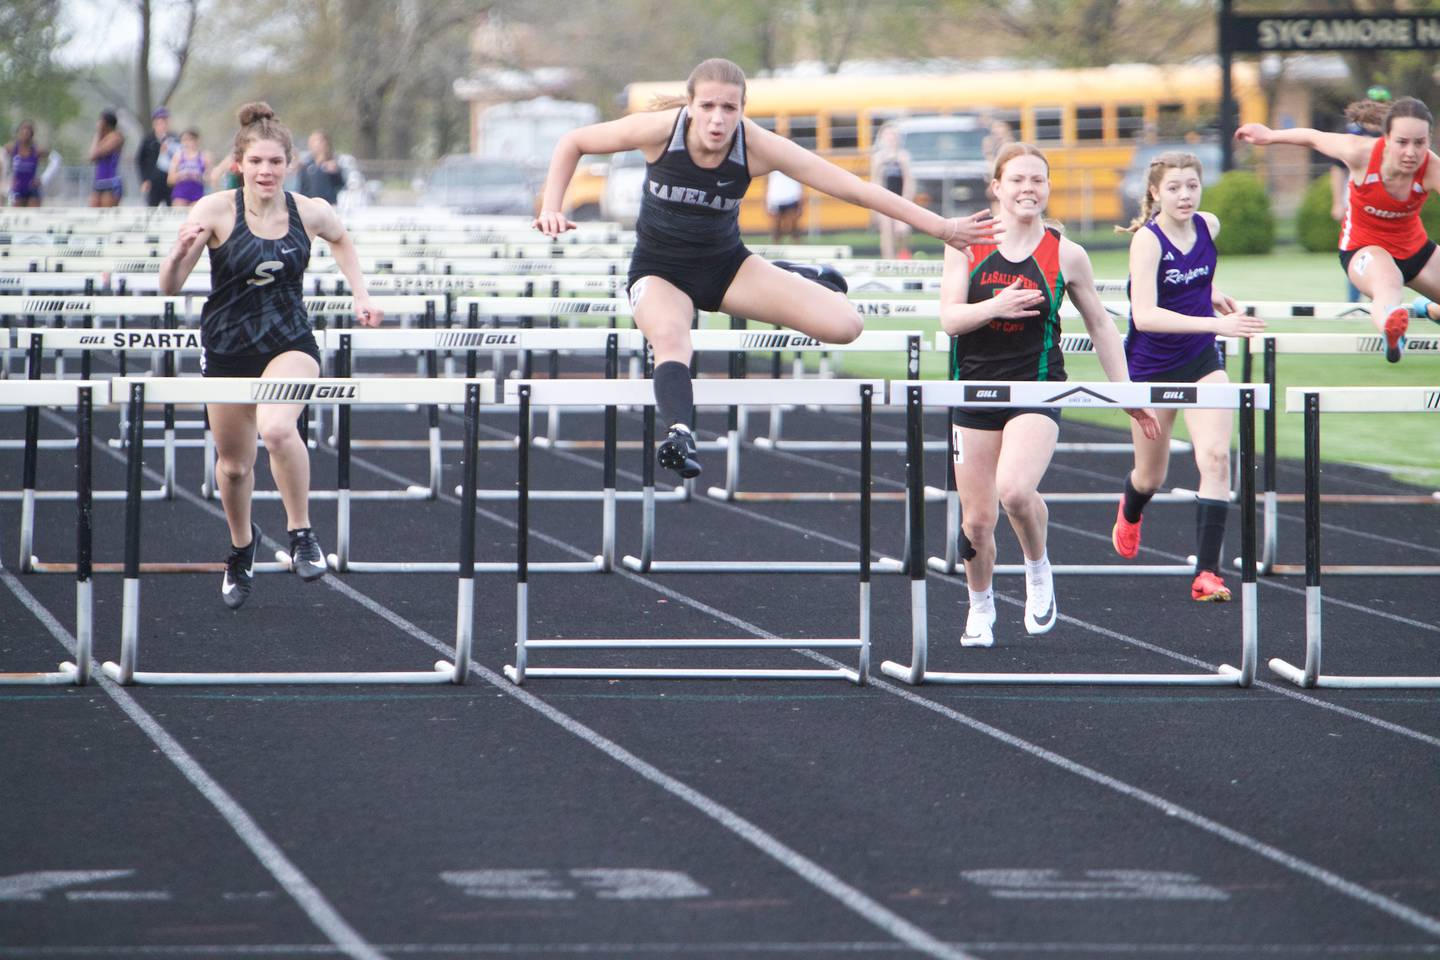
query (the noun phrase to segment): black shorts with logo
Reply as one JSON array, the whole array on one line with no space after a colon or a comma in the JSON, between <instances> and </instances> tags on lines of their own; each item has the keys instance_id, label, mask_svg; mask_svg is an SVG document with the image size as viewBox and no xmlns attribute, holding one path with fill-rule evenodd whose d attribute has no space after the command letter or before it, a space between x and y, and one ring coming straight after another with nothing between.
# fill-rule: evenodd
<instances>
[{"instance_id":1,"label":"black shorts with logo","mask_svg":"<svg viewBox=\"0 0 1440 960\"><path fill-rule=\"evenodd\" d=\"M256 354L232 355L216 354L207 349L201 354L201 372L204 377L258 378L263 375L270 362L283 353L295 351L302 352L314 358L318 366L323 366L319 349L313 333L307 332L304 336L271 352Z\"/></svg>"},{"instance_id":2,"label":"black shorts with logo","mask_svg":"<svg viewBox=\"0 0 1440 960\"><path fill-rule=\"evenodd\" d=\"M1408 284L1421 272L1437 248L1436 242L1428 239L1425 244L1415 253L1408 257L1401 259L1396 257L1395 262L1401 273L1403 281ZM1365 248L1361 247L1353 250L1339 250L1339 259L1343 269L1348 273L1348 268L1351 261L1358 252Z\"/></svg>"},{"instance_id":3,"label":"black shorts with logo","mask_svg":"<svg viewBox=\"0 0 1440 960\"><path fill-rule=\"evenodd\" d=\"M705 311L719 310L725 294L742 265L752 253L741 243L730 250L714 255L680 258L665 257L637 247L633 254L628 273L627 292L631 292L636 282L646 276L656 276L675 286L689 297L696 308Z\"/></svg>"}]
</instances>

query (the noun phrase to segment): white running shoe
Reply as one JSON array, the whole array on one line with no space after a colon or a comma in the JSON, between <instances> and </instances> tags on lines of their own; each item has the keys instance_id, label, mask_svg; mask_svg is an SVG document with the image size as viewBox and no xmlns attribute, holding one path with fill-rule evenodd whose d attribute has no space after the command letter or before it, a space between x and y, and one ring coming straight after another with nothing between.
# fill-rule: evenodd
<instances>
[{"instance_id":1,"label":"white running shoe","mask_svg":"<svg viewBox=\"0 0 1440 960\"><path fill-rule=\"evenodd\" d=\"M1026 573L1026 601L1024 617L1024 624L1028 634L1033 635L1044 634L1052 629L1058 617L1058 608L1054 594L1052 568L1047 564L1039 575Z\"/></svg>"},{"instance_id":2,"label":"white running shoe","mask_svg":"<svg viewBox=\"0 0 1440 960\"><path fill-rule=\"evenodd\" d=\"M990 647L994 644L993 628L996 618L996 611L993 605L988 607L980 607L972 605L969 610L965 630L961 638L961 645L965 647Z\"/></svg>"}]
</instances>

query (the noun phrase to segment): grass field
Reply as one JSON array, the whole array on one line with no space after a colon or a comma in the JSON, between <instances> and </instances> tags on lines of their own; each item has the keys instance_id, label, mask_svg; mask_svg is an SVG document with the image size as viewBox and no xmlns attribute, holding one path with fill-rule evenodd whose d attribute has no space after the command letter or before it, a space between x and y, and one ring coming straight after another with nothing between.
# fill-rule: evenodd
<instances>
[{"instance_id":1,"label":"grass field","mask_svg":"<svg viewBox=\"0 0 1440 960\"><path fill-rule=\"evenodd\" d=\"M1332 415L1322 421L1322 448L1325 459L1374 466L1404 481L1440 488L1440 417L1426 414ZM1277 360L1279 451L1282 457L1301 458L1303 451L1300 415L1284 413L1284 388L1305 385L1440 385L1440 360L1432 356L1409 356L1394 366L1379 356L1280 356ZM1344 300L1345 284L1335 254L1309 254L1290 247L1269 255L1223 257L1216 272L1219 288L1237 298L1285 301ZM1273 323L1270 328L1278 332L1373 332L1365 321L1292 321ZM1103 250L1091 255L1098 279L1124 278L1128 267L1125 250ZM846 358L846 370L852 374L895 377L904 373L893 360L872 360L858 355ZM1099 364L1090 357L1076 357L1066 363L1071 380L1104 380ZM1073 411L1065 416L1124 426L1114 414ZM923 371L926 376L945 376L944 359L940 354L928 354ZM1440 326L1415 320L1415 334L1440 334ZM1239 377L1238 360L1231 367L1232 380ZM895 322L896 327L914 327L914 322ZM878 326L883 320L872 318L866 322Z\"/></svg>"}]
</instances>

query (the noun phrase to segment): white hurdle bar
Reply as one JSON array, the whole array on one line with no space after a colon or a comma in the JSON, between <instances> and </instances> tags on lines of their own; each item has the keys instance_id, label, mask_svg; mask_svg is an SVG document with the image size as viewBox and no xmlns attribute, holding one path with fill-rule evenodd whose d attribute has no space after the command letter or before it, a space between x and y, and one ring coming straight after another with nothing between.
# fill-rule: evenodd
<instances>
[{"instance_id":1,"label":"white hurdle bar","mask_svg":"<svg viewBox=\"0 0 1440 960\"><path fill-rule=\"evenodd\" d=\"M1334 355L1369 354L1382 357L1386 349L1383 335L1376 333L1353 334L1267 333L1255 337L1261 344L1263 381L1273 393L1278 389L1277 354ZM1295 575L1305 573L1304 564L1279 564L1275 559L1278 548L1278 515L1274 505L1281 502L1304 502L1305 493L1278 494L1277 489L1277 437L1276 410L1273 406L1264 412L1262 450L1264 517L1260 553L1260 571L1262 575ZM1403 505L1430 504L1440 505L1440 491L1429 494L1321 494L1324 502ZM1440 336L1422 335L1407 338L1406 352L1421 356L1440 356ZM1243 379L1251 381L1254 350L1250 340L1231 340L1226 342L1227 354L1243 358ZM1326 572L1345 576L1349 571L1341 566Z\"/></svg>"},{"instance_id":2,"label":"white hurdle bar","mask_svg":"<svg viewBox=\"0 0 1440 960\"><path fill-rule=\"evenodd\" d=\"M1257 659L1258 618L1256 587L1254 494L1254 410L1270 400L1264 386L1203 384L1193 385L1086 382L1038 383L1030 382L986 383L955 381L892 382L889 403L906 405L910 444L907 478L912 494L909 500L912 653L909 665L886 660L880 669L887 675L910 684L929 682L964 684L1039 684L1249 686L1253 681ZM928 670L928 631L924 537L923 462L921 448L923 437L922 413L926 405L990 408L1065 406L1214 408L1239 409L1242 459L1240 502L1243 564L1241 589L1242 629L1239 669L1223 664L1213 673L1159 674L937 672ZM1054 565L1055 573L1099 572L1074 565ZM1136 572L1137 568L1122 568L1123 572Z\"/></svg>"},{"instance_id":3,"label":"white hurdle bar","mask_svg":"<svg viewBox=\"0 0 1440 960\"><path fill-rule=\"evenodd\" d=\"M1288 413L1303 412L1305 437L1306 609L1305 663L1301 669L1278 657L1269 661L1270 670L1302 687L1357 688L1440 688L1440 676L1390 676L1328 675L1321 673L1322 635L1322 573L1331 571L1321 563L1320 429L1321 413L1426 413L1440 415L1440 386L1418 387L1293 387L1286 391L1286 408ZM1397 572L1440 574L1440 566L1423 567L1370 567L1368 571L1386 576Z\"/></svg>"},{"instance_id":4,"label":"white hurdle bar","mask_svg":"<svg viewBox=\"0 0 1440 960\"><path fill-rule=\"evenodd\" d=\"M75 661L61 663L54 672L0 672L0 685L35 685L84 684L88 682L92 668L93 632L93 593L91 557L93 536L92 461L93 407L109 403L109 383L88 381L0 381L0 406L23 406L29 411L41 406L73 406L76 410L76 437L74 441L76 464L77 556L74 568L76 576ZM34 476L26 476L26 487L34 489ZM33 499L25 505L33 512ZM33 470L33 463L27 463L27 472Z\"/></svg>"},{"instance_id":5,"label":"white hurdle bar","mask_svg":"<svg viewBox=\"0 0 1440 960\"><path fill-rule=\"evenodd\" d=\"M652 380L563 381L519 380L505 384L505 399L525 400L525 405L574 404L583 397L586 402L645 407L645 441L643 452L642 544L640 556L625 556L621 563L628 569L644 572L854 573L860 565L852 561L667 561L654 559L656 517L653 498L654 465L650 447L654 436L654 403ZM802 403L871 407L874 397L883 396L884 380L701 380L694 383L695 406L737 406L743 402L759 405ZM865 460L863 483L858 497L868 512L869 496L868 416L864 418L861 450ZM881 572L899 572L897 565L876 563ZM614 458L607 447L607 484ZM523 385L528 392L522 399L519 391Z\"/></svg>"},{"instance_id":6,"label":"white hurdle bar","mask_svg":"<svg viewBox=\"0 0 1440 960\"><path fill-rule=\"evenodd\" d=\"M101 665L106 675L122 684L409 684L464 683L473 647L474 598L473 577L476 461L479 408L492 393L490 383L464 380L403 381L370 379L118 378L112 384L116 402L128 402L132 408L127 467L131 496L127 501L120 661ZM430 671L271 672L263 673L213 672L143 672L138 669L140 574L145 567L140 562L141 501L138 495L143 453L142 406L147 402L180 403L292 403L305 401L345 404L405 405L410 403L463 404L465 410L467 439L473 442L464 452L460 559L454 567L458 575L455 658L436 662ZM289 567L289 557L277 550L276 557L282 567ZM174 564L170 567L210 568L205 564Z\"/></svg>"},{"instance_id":7,"label":"white hurdle bar","mask_svg":"<svg viewBox=\"0 0 1440 960\"><path fill-rule=\"evenodd\" d=\"M817 639L712 639L690 638L646 639L531 639L529 635L528 574L529 511L528 446L520 447L517 557L515 662L503 668L507 677L518 685L530 678L771 679L842 679L862 686L868 681L870 638L870 505L867 497L861 497L860 560L851 564L768 565L770 572L856 572L859 579L859 616L857 637ZM764 649L854 650L857 658L856 668L812 669L701 668L529 666L530 652L561 650L705 649L740 650ZM870 453L863 441L869 437L870 414L874 396L883 388L883 381L772 382L700 381L695 384L696 404L732 405L739 389L764 385L764 402L850 402L859 397L862 410L862 490L869 489ZM647 442L654 439L653 381L617 380L588 385L592 402L605 402L608 406L645 405ZM506 383L506 397L519 403L522 422L528 417L530 403L574 403L576 383L563 381L527 380ZM656 564L626 556L624 563L630 569L660 572ZM647 539L653 535L653 500L645 501ZM685 569L739 570L740 565L713 564ZM653 485L653 462L646 448L647 488ZM613 467L613 445L608 463Z\"/></svg>"}]
</instances>

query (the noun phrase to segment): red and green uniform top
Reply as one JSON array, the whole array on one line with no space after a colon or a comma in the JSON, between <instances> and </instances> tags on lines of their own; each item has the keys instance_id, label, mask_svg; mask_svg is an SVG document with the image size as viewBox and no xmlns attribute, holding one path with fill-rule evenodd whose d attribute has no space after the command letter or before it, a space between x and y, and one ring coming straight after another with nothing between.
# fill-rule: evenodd
<instances>
[{"instance_id":1,"label":"red and green uniform top","mask_svg":"<svg viewBox=\"0 0 1440 960\"><path fill-rule=\"evenodd\" d=\"M1060 344L1060 312L1065 286L1059 263L1060 232L1048 227L1034 251L1021 262L1013 262L1001 255L995 244L972 245L966 252L970 262L968 303L979 303L993 298L1001 290L1019 280L1023 289L1039 289L1045 298L1038 308L1038 316L1022 318L996 318L975 330L951 338L949 374L951 380L1065 381L1066 376Z\"/></svg>"}]
</instances>

